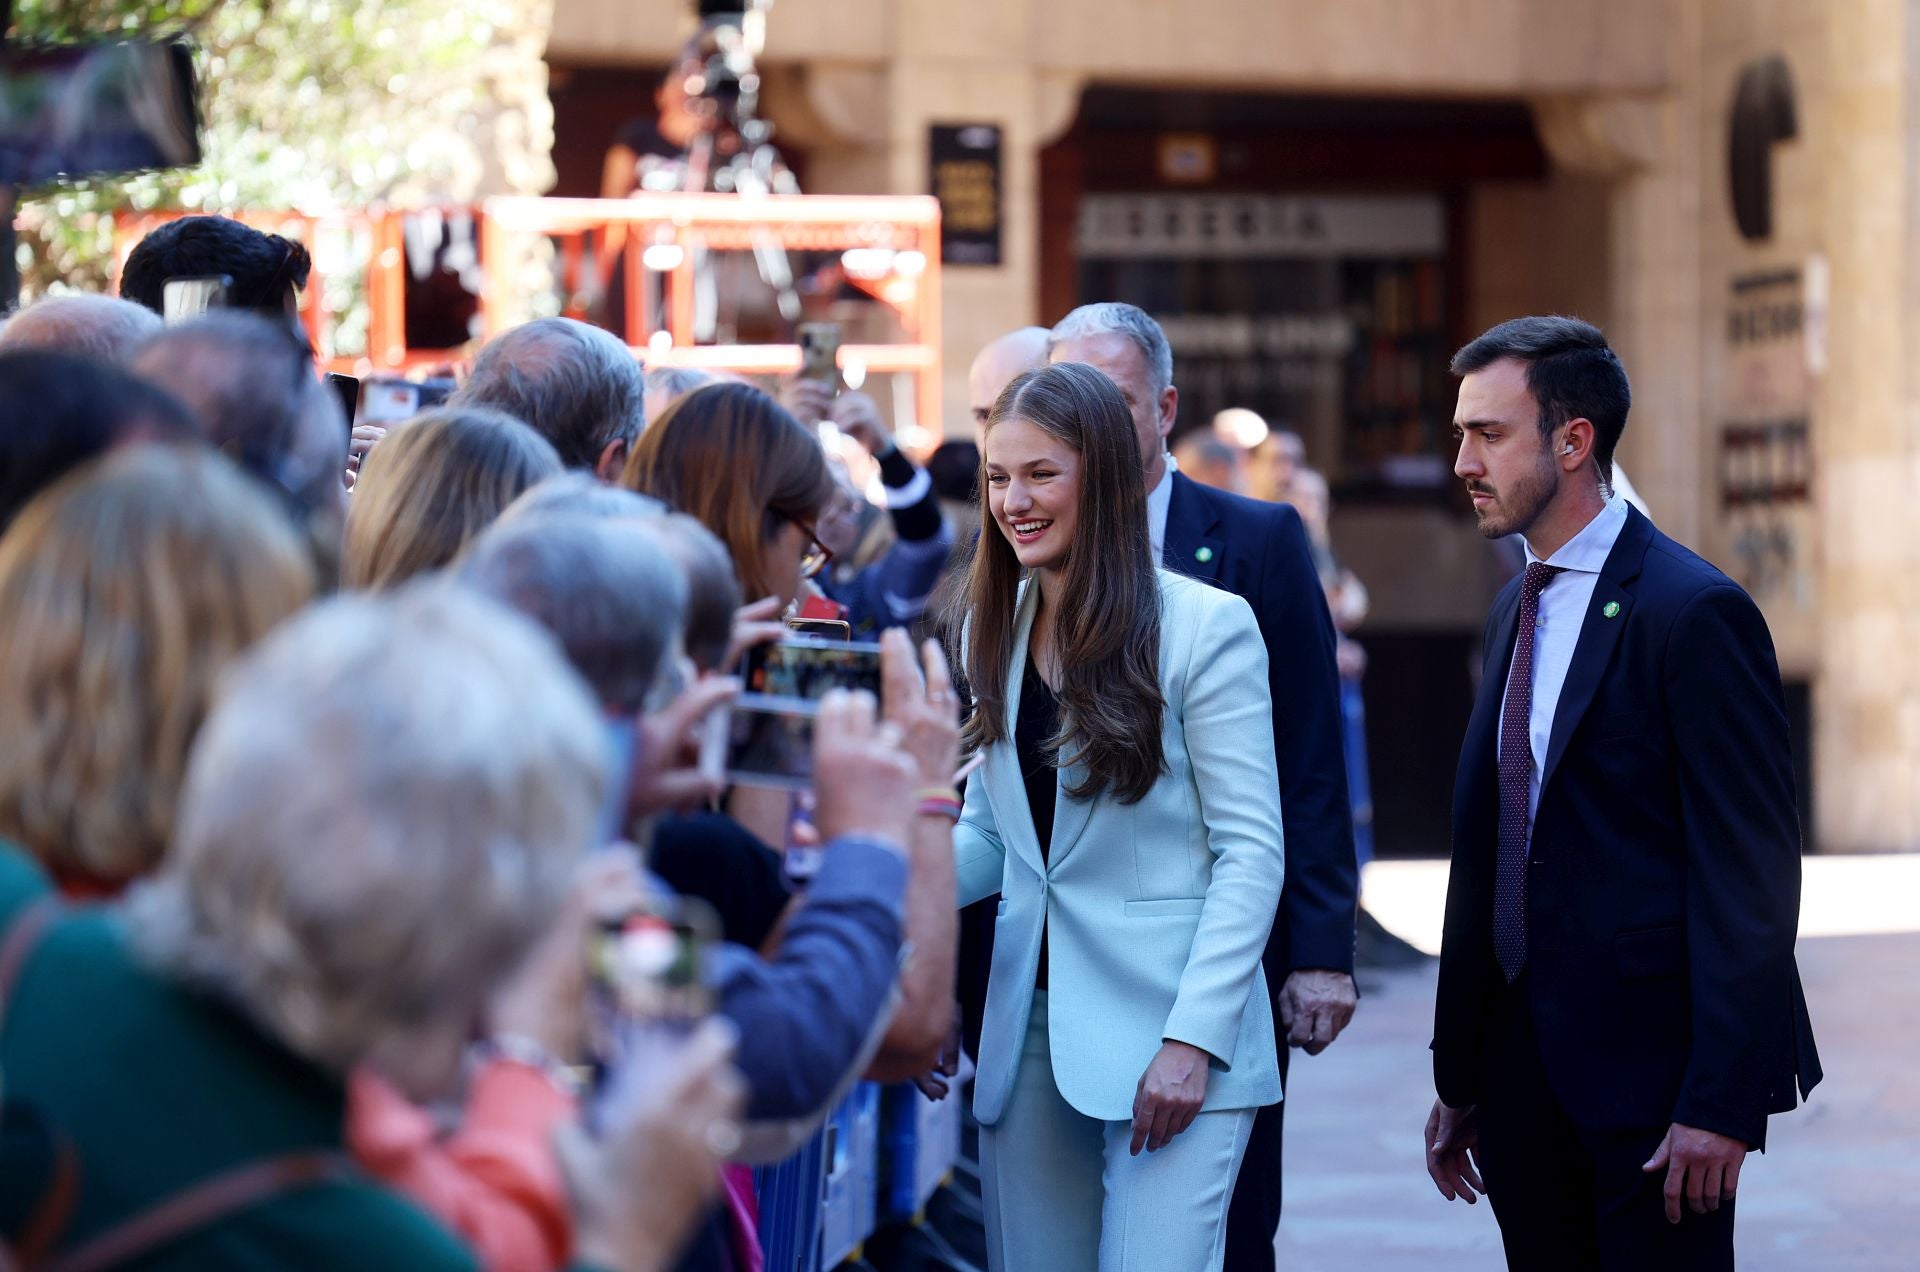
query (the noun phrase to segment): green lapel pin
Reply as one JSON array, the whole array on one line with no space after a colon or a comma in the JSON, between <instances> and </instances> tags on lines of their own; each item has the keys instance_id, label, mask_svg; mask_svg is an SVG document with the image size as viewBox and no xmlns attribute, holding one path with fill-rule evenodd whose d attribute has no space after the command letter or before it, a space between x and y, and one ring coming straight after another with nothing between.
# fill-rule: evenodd
<instances>
[{"instance_id":1,"label":"green lapel pin","mask_svg":"<svg viewBox=\"0 0 1920 1272\"><path fill-rule=\"evenodd\" d=\"M1203 564L1210 562L1213 558L1214 554L1212 547L1202 546L1195 551L1195 559Z\"/></svg>"},{"instance_id":2,"label":"green lapel pin","mask_svg":"<svg viewBox=\"0 0 1920 1272\"><path fill-rule=\"evenodd\" d=\"M1610 619L1617 617L1620 612L1621 608L1617 601L1608 601L1602 609L1603 617Z\"/></svg>"}]
</instances>

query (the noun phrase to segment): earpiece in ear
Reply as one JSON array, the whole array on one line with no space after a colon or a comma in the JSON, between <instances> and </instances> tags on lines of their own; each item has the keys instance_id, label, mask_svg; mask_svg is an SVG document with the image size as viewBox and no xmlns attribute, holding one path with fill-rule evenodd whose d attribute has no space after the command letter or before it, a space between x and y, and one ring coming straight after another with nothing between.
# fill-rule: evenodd
<instances>
[{"instance_id":1,"label":"earpiece in ear","mask_svg":"<svg viewBox=\"0 0 1920 1272\"><path fill-rule=\"evenodd\" d=\"M1563 454L1571 455L1574 451L1574 445L1569 442L1563 448Z\"/></svg>"}]
</instances>

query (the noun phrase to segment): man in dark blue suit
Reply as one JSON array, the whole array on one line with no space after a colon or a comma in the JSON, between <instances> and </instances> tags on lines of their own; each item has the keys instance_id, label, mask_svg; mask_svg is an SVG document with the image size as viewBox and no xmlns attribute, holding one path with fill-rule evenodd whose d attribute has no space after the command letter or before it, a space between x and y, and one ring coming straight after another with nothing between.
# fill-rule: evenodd
<instances>
[{"instance_id":1,"label":"man in dark blue suit","mask_svg":"<svg viewBox=\"0 0 1920 1272\"><path fill-rule=\"evenodd\" d=\"M1170 348L1158 322L1133 305L1106 303L1079 307L1053 328L1048 360L1087 362L1110 376L1127 400L1139 438L1149 502L1149 528L1165 567L1234 592L1249 601L1267 645L1286 858L1284 889L1263 959L1268 983L1276 989L1275 1020L1283 1079L1291 1045L1316 1055L1333 1042L1351 1019L1357 999L1352 975L1358 880L1345 770L1334 629L1302 524L1292 507L1248 499L1198 484L1177 471L1164 447L1178 412ZM1281 1204L1282 1103L1261 1110L1256 1117L1230 1207L1225 1264L1226 1272L1271 1272Z\"/></svg>"},{"instance_id":2,"label":"man in dark blue suit","mask_svg":"<svg viewBox=\"0 0 1920 1272\"><path fill-rule=\"evenodd\" d=\"M1460 756L1433 1052L1438 1097L1427 1127L1428 1170L1445 1198L1488 1195L1512 1269L1732 1269L1734 1203L1745 1154L1764 1145L1768 1114L1790 1110L1822 1077L1795 961L1801 845L1782 686L1765 619L1744 591L1611 492L1612 459L1631 401L1626 374L1598 329L1571 318L1521 318L1494 328L1456 354L1458 474L1467 484L1483 534L1523 536L1528 567L1500 593L1486 628L1485 676Z\"/></svg>"}]
</instances>

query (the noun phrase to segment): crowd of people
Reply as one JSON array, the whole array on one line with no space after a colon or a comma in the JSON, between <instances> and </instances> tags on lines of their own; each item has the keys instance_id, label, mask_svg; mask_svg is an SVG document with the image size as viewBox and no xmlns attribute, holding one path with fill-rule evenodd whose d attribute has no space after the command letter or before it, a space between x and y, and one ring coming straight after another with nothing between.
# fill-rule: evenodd
<instances>
[{"instance_id":1,"label":"crowd of people","mask_svg":"<svg viewBox=\"0 0 1920 1272\"><path fill-rule=\"evenodd\" d=\"M982 1260L994 1271L1272 1269L1288 1053L1328 1048L1351 1021L1364 767L1354 767L1365 589L1332 555L1327 484L1282 430L1249 449L1243 419L1170 445L1179 403L1166 335L1135 306L1099 303L993 341L968 371L976 434L915 462L866 395L804 378L777 387L639 363L619 337L572 319L537 319L488 340L448 401L394 424L352 420L318 373L294 304L309 265L299 245L211 216L155 229L127 258L120 295L41 299L0 327L0 1192L0 1253L24 1266L762 1269L753 1167L792 1155L856 1081L908 1082L941 1096L974 1058ZM1563 1135L1559 1232L1511 1218L1499 1186L1521 1195L1524 1107L1488 1091L1487 1022L1557 1038L1489 984L1531 946L1511 934L1508 805L1530 683L1498 764L1499 817L1460 832L1501 853L1450 906L1429 1168L1446 1196L1481 1193L1480 1148L1518 1267L1583 1223L1623 1250L1664 1250L1614 1168ZM1697 1212L1731 1198L1738 1160L1709 1131L1756 1142L1783 1092L1818 1079L1803 1008L1782 1042L1775 1006L1798 992L1770 910L1757 955L1722 949L1739 997L1701 1069L1660 1151ZM821 617L878 649L878 690L834 688L812 709L804 790L730 779L714 761L745 654ZM1600 424L1564 411L1524 437L1566 447L1552 476L1488 414L1463 423L1462 468L1484 528L1519 534L1603 505L1616 533L1655 534L1608 486L1626 402ZM1611 386L1600 333L1579 324L1503 335L1464 376L1571 355ZM161 324L168 280L228 275L226 308ZM1693 1250L1730 1249L1731 1207L1685 1229ZM1642 1064L1638 1129L1681 1072ZM1670 971L1673 925L1624 951ZM1564 818L1534 756L1539 818ZM1704 817L1700 796L1642 837ZM1549 941L1531 978L1563 973ZM1736 919L1693 897L1718 932ZM646 955L648 995L625 995ZM829 423L859 454L823 445Z\"/></svg>"}]
</instances>

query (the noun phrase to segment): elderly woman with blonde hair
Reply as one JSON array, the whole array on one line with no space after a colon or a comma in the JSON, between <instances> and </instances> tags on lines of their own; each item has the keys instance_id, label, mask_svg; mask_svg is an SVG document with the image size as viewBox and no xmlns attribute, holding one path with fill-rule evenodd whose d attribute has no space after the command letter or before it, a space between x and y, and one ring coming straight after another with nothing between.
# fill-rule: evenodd
<instances>
[{"instance_id":1,"label":"elderly woman with blonde hair","mask_svg":"<svg viewBox=\"0 0 1920 1272\"><path fill-rule=\"evenodd\" d=\"M493 522L522 492L563 470L554 447L525 423L501 412L479 407L450 407L425 412L397 426L369 452L355 483L346 529L341 582L345 589L380 590L450 563L473 537Z\"/></svg>"},{"instance_id":2,"label":"elderly woman with blonde hair","mask_svg":"<svg viewBox=\"0 0 1920 1272\"><path fill-rule=\"evenodd\" d=\"M311 558L269 495L216 453L196 447L142 446L117 452L69 475L31 501L0 541L0 789L0 836L22 844L72 894L108 895L158 865L172 832L176 798L188 751L208 708L218 677L230 661L311 598L315 584Z\"/></svg>"},{"instance_id":3,"label":"elderly woman with blonde hair","mask_svg":"<svg viewBox=\"0 0 1920 1272\"><path fill-rule=\"evenodd\" d=\"M471 1268L472 1251L423 1212L344 1164L346 1075L368 1065L417 1098L447 1092L493 993L554 927L580 858L595 844L610 760L596 706L547 637L519 616L451 584L418 584L383 597L335 599L286 625L233 672L192 753L171 855L118 915L61 908L26 858L0 845L0 937L10 949L11 986L0 987L0 1053L9 1099L39 1118L77 1164L81 1191L50 1251L64 1261L99 1267L146 1255L151 1267ZM568 1137L576 1259L606 1267L662 1269L714 1190L713 1143L725 1142L742 1094L727 1062L732 1040L715 1026L670 1052L605 1115L599 1143ZM52 1168L8 1178L28 1206L58 1190Z\"/></svg>"}]
</instances>

